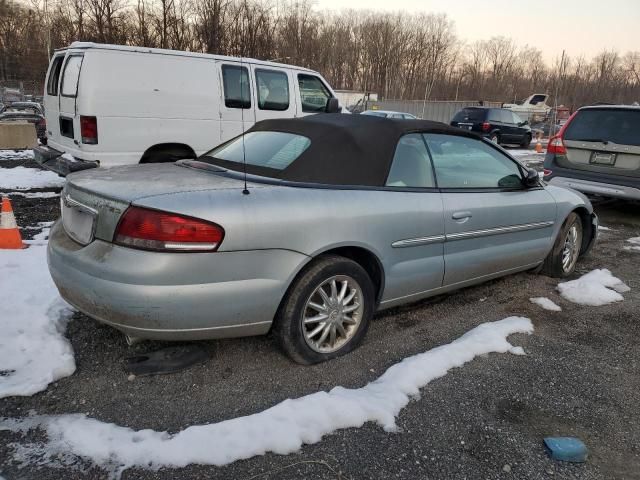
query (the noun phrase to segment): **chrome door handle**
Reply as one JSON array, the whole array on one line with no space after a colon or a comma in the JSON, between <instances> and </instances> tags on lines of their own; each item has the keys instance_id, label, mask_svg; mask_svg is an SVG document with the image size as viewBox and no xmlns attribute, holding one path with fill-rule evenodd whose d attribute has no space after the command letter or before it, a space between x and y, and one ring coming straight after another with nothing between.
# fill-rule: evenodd
<instances>
[{"instance_id":1,"label":"chrome door handle","mask_svg":"<svg viewBox=\"0 0 640 480\"><path fill-rule=\"evenodd\" d=\"M470 218L472 217L472 213L469 211L462 211L458 212L454 212L452 215L452 219L456 220L460 220Z\"/></svg>"}]
</instances>

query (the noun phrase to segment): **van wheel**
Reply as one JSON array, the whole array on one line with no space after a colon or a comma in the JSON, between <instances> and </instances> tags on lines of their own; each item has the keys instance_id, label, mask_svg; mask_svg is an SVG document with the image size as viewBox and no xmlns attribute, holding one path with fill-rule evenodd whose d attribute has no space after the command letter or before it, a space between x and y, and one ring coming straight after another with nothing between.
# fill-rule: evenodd
<instances>
[{"instance_id":1,"label":"van wheel","mask_svg":"<svg viewBox=\"0 0 640 480\"><path fill-rule=\"evenodd\" d=\"M334 255L319 258L298 276L290 288L276 316L273 332L277 341L290 358L301 364L313 364L329 360L350 352L362 343L374 312L375 296L373 283L364 269L357 263L349 259Z\"/></svg>"},{"instance_id":2,"label":"van wheel","mask_svg":"<svg viewBox=\"0 0 640 480\"><path fill-rule=\"evenodd\" d=\"M164 146L153 147L145 152L140 161L141 164L152 163L168 163L183 159L195 159L196 157L195 153L189 147L174 146L174 147L168 145Z\"/></svg>"},{"instance_id":3,"label":"van wheel","mask_svg":"<svg viewBox=\"0 0 640 480\"><path fill-rule=\"evenodd\" d=\"M580 217L573 211L565 221L558 235L551 251L542 265L541 272L546 275L557 278L565 278L572 274L575 270L576 264L579 257L582 245L583 231L583 226Z\"/></svg>"}]
</instances>

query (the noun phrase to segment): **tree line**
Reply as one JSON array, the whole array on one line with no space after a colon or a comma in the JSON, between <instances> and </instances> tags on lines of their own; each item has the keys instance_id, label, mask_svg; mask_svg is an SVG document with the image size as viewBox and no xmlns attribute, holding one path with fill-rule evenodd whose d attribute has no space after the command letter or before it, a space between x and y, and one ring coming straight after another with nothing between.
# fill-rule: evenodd
<instances>
[{"instance_id":1,"label":"tree line","mask_svg":"<svg viewBox=\"0 0 640 480\"><path fill-rule=\"evenodd\" d=\"M574 108L596 102L629 103L640 100L640 52L603 51L592 58L564 56L549 64L545 63L542 51L532 46L518 46L511 39L500 36L467 44L456 32L454 22L444 14L424 13L414 14L348 10L336 12L315 10L310 1L256 0L22 0L0 0L0 81L20 80L42 85L51 52L74 41L86 41L144 46L258 58L307 67L321 72L334 88L374 92L382 99L479 100L512 102L534 93L558 93L558 103Z\"/></svg>"}]
</instances>

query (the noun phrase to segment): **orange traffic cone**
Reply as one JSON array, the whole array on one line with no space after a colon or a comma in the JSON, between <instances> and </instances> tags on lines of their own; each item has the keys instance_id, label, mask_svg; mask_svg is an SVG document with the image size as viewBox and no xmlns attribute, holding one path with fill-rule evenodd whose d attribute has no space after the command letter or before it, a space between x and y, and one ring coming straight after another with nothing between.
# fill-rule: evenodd
<instances>
[{"instance_id":1,"label":"orange traffic cone","mask_svg":"<svg viewBox=\"0 0 640 480\"><path fill-rule=\"evenodd\" d=\"M538 140L536 144L535 149L536 153L541 153L543 152L543 148L541 143L539 139Z\"/></svg>"},{"instance_id":2,"label":"orange traffic cone","mask_svg":"<svg viewBox=\"0 0 640 480\"><path fill-rule=\"evenodd\" d=\"M8 197L3 196L0 217L0 249L19 249L26 248L22 241L21 235L16 223L11 204Z\"/></svg>"}]
</instances>

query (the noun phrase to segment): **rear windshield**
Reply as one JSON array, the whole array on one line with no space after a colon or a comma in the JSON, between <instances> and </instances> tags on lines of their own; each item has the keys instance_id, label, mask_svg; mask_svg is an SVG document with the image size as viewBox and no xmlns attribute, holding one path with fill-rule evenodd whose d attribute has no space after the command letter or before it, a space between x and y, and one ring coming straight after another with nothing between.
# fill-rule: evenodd
<instances>
[{"instance_id":1,"label":"rear windshield","mask_svg":"<svg viewBox=\"0 0 640 480\"><path fill-rule=\"evenodd\" d=\"M262 131L258 132L250 132L236 138L214 149L202 156L239 164L237 168L241 169L243 162L250 165L278 170L284 170L308 148L311 142L307 137L290 133Z\"/></svg>"},{"instance_id":2,"label":"rear windshield","mask_svg":"<svg viewBox=\"0 0 640 480\"><path fill-rule=\"evenodd\" d=\"M456 122L470 121L475 122L479 121L483 121L485 116L485 110L481 109L465 108L456 113L452 120Z\"/></svg>"},{"instance_id":3,"label":"rear windshield","mask_svg":"<svg viewBox=\"0 0 640 480\"><path fill-rule=\"evenodd\" d=\"M624 145L640 146L640 110L593 109L580 111L569 124L566 129L563 136L565 140L582 141L606 141Z\"/></svg>"}]
</instances>

